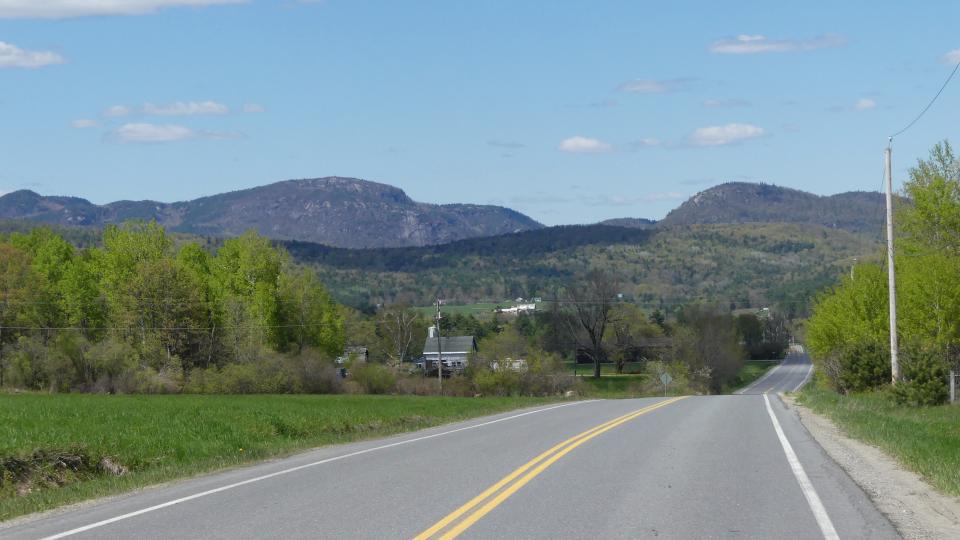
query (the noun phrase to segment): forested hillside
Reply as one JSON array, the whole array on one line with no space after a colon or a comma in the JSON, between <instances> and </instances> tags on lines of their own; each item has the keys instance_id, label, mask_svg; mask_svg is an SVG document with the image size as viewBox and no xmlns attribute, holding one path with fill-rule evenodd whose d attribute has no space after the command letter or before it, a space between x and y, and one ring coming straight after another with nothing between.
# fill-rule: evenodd
<instances>
[{"instance_id":1,"label":"forested hillside","mask_svg":"<svg viewBox=\"0 0 960 540\"><path fill-rule=\"evenodd\" d=\"M626 284L622 293L648 307L670 307L697 300L717 302L737 308L778 304L788 313L804 313L814 293L836 282L856 258L863 260L876 254L880 244L871 237L815 225L791 224L742 224L738 225L702 225L653 230L628 229L608 226L563 227L431 247L384 250L339 250L305 243L289 243L286 248L299 260L312 266L338 299L354 306L400 302L424 306L439 297L458 302L494 302L513 297L553 297L566 282L600 267L612 271Z\"/></svg>"}]
</instances>

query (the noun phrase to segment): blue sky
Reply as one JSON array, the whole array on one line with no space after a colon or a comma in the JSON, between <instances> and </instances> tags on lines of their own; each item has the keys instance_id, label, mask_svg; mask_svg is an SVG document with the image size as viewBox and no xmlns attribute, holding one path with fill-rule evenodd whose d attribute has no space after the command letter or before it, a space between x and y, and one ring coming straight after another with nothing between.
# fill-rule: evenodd
<instances>
[{"instance_id":1,"label":"blue sky","mask_svg":"<svg viewBox=\"0 0 960 540\"><path fill-rule=\"evenodd\" d=\"M490 203L513 207L547 224L586 223L614 217L661 217L691 194L726 181L762 181L824 194L880 188L885 137L908 123L931 98L960 57L960 38L951 22L960 19L960 2L859 1L783 3L697 1L476 1L248 0L0 0L0 193L25 188L49 195L76 195L101 203L124 199L181 200L293 178L351 176L397 185L419 201ZM938 140L955 137L960 107L960 81L955 81L925 118L894 142L895 180Z\"/></svg>"}]
</instances>

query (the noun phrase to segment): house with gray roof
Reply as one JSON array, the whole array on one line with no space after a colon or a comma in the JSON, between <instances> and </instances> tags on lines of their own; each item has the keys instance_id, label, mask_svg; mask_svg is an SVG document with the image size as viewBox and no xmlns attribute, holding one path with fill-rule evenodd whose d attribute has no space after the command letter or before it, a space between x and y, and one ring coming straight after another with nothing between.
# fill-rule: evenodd
<instances>
[{"instance_id":1,"label":"house with gray roof","mask_svg":"<svg viewBox=\"0 0 960 540\"><path fill-rule=\"evenodd\" d=\"M436 370L438 356L442 357L443 371L457 372L462 371L468 365L469 355L477 350L476 339L472 336L453 336L437 338L435 328L431 327L428 331L428 335L424 344L422 364L417 367L422 367L428 372Z\"/></svg>"}]
</instances>

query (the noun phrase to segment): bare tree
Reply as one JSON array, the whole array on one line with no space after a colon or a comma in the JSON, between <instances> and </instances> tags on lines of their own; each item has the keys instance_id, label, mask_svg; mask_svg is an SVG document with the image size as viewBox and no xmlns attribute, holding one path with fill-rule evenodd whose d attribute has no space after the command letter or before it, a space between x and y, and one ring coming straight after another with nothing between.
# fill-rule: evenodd
<instances>
[{"instance_id":1,"label":"bare tree","mask_svg":"<svg viewBox=\"0 0 960 540\"><path fill-rule=\"evenodd\" d=\"M417 331L417 322L420 317L417 312L403 305L395 305L380 311L377 323L381 334L385 337L388 344L386 348L387 354L392 361L398 368L402 367L402 363L409 353Z\"/></svg>"},{"instance_id":2,"label":"bare tree","mask_svg":"<svg viewBox=\"0 0 960 540\"><path fill-rule=\"evenodd\" d=\"M571 331L577 338L578 344L584 348L593 361L594 367L594 378L600 378L601 364L604 358L603 339L608 327L613 321L613 307L616 302L620 284L616 277L610 273L598 270L590 273L583 282L572 284L567 288L566 301L572 308L573 314Z\"/></svg>"}]
</instances>

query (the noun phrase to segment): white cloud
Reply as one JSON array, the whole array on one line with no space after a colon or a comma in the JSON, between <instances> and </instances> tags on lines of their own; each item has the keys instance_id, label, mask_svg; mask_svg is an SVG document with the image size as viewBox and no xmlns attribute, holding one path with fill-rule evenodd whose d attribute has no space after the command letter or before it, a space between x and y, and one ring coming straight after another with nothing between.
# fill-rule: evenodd
<instances>
[{"instance_id":1,"label":"white cloud","mask_svg":"<svg viewBox=\"0 0 960 540\"><path fill-rule=\"evenodd\" d=\"M709 126L696 129L689 139L690 143L696 146L719 146L731 144L744 140L751 139L763 136L766 133L764 129L755 125L739 123L731 123L720 126Z\"/></svg>"},{"instance_id":2,"label":"white cloud","mask_svg":"<svg viewBox=\"0 0 960 540\"><path fill-rule=\"evenodd\" d=\"M727 38L715 41L709 46L709 51L716 54L747 54L804 51L843 46L847 42L843 37L831 34L827 34L806 40L773 40L761 35L749 35L741 34L734 38Z\"/></svg>"},{"instance_id":3,"label":"white cloud","mask_svg":"<svg viewBox=\"0 0 960 540\"><path fill-rule=\"evenodd\" d=\"M140 15L152 13L165 8L174 7L199 7L217 5L247 3L248 0L0 0L0 19L30 18L47 19L61 19L87 16L110 15Z\"/></svg>"},{"instance_id":4,"label":"white cloud","mask_svg":"<svg viewBox=\"0 0 960 540\"><path fill-rule=\"evenodd\" d=\"M64 63L65 59L60 55L56 53L48 51L30 51L22 49L12 44L0 41L0 68L37 68L45 66Z\"/></svg>"},{"instance_id":5,"label":"white cloud","mask_svg":"<svg viewBox=\"0 0 960 540\"><path fill-rule=\"evenodd\" d=\"M254 103L248 103L243 105L242 110L246 113L260 113L265 112L265 108L261 105Z\"/></svg>"},{"instance_id":6,"label":"white cloud","mask_svg":"<svg viewBox=\"0 0 960 540\"><path fill-rule=\"evenodd\" d=\"M127 123L116 129L113 133L117 140L121 142L166 142L182 140L194 138L198 136L197 132L187 127L178 125L163 125L144 123Z\"/></svg>"},{"instance_id":7,"label":"white cloud","mask_svg":"<svg viewBox=\"0 0 960 540\"><path fill-rule=\"evenodd\" d=\"M103 114L109 117L118 117L130 115L132 111L130 107L122 105L115 105L106 109Z\"/></svg>"},{"instance_id":8,"label":"white cloud","mask_svg":"<svg viewBox=\"0 0 960 540\"><path fill-rule=\"evenodd\" d=\"M149 115L174 116L200 115L215 114L219 115L229 113L229 108L225 105L212 101L192 102L177 102L165 105L157 105L150 103L143 104L142 113Z\"/></svg>"},{"instance_id":9,"label":"white cloud","mask_svg":"<svg viewBox=\"0 0 960 540\"><path fill-rule=\"evenodd\" d=\"M558 149L564 152L573 153L599 153L608 152L613 149L612 145L596 139L580 136L574 136L563 140L559 145Z\"/></svg>"},{"instance_id":10,"label":"white cloud","mask_svg":"<svg viewBox=\"0 0 960 540\"><path fill-rule=\"evenodd\" d=\"M854 109L859 110L867 110L875 108L877 104L875 100L868 98L861 98L854 104Z\"/></svg>"},{"instance_id":11,"label":"white cloud","mask_svg":"<svg viewBox=\"0 0 960 540\"><path fill-rule=\"evenodd\" d=\"M953 65L960 63L960 49L955 49L945 54L941 57L942 62Z\"/></svg>"},{"instance_id":12,"label":"white cloud","mask_svg":"<svg viewBox=\"0 0 960 540\"><path fill-rule=\"evenodd\" d=\"M71 121L71 126L74 128L80 129L97 127L99 123L95 120L91 119L79 119Z\"/></svg>"},{"instance_id":13,"label":"white cloud","mask_svg":"<svg viewBox=\"0 0 960 540\"><path fill-rule=\"evenodd\" d=\"M674 92L695 79L688 78L676 78L674 79L661 80L643 79L635 79L621 84L617 89L623 92L652 94Z\"/></svg>"}]
</instances>

